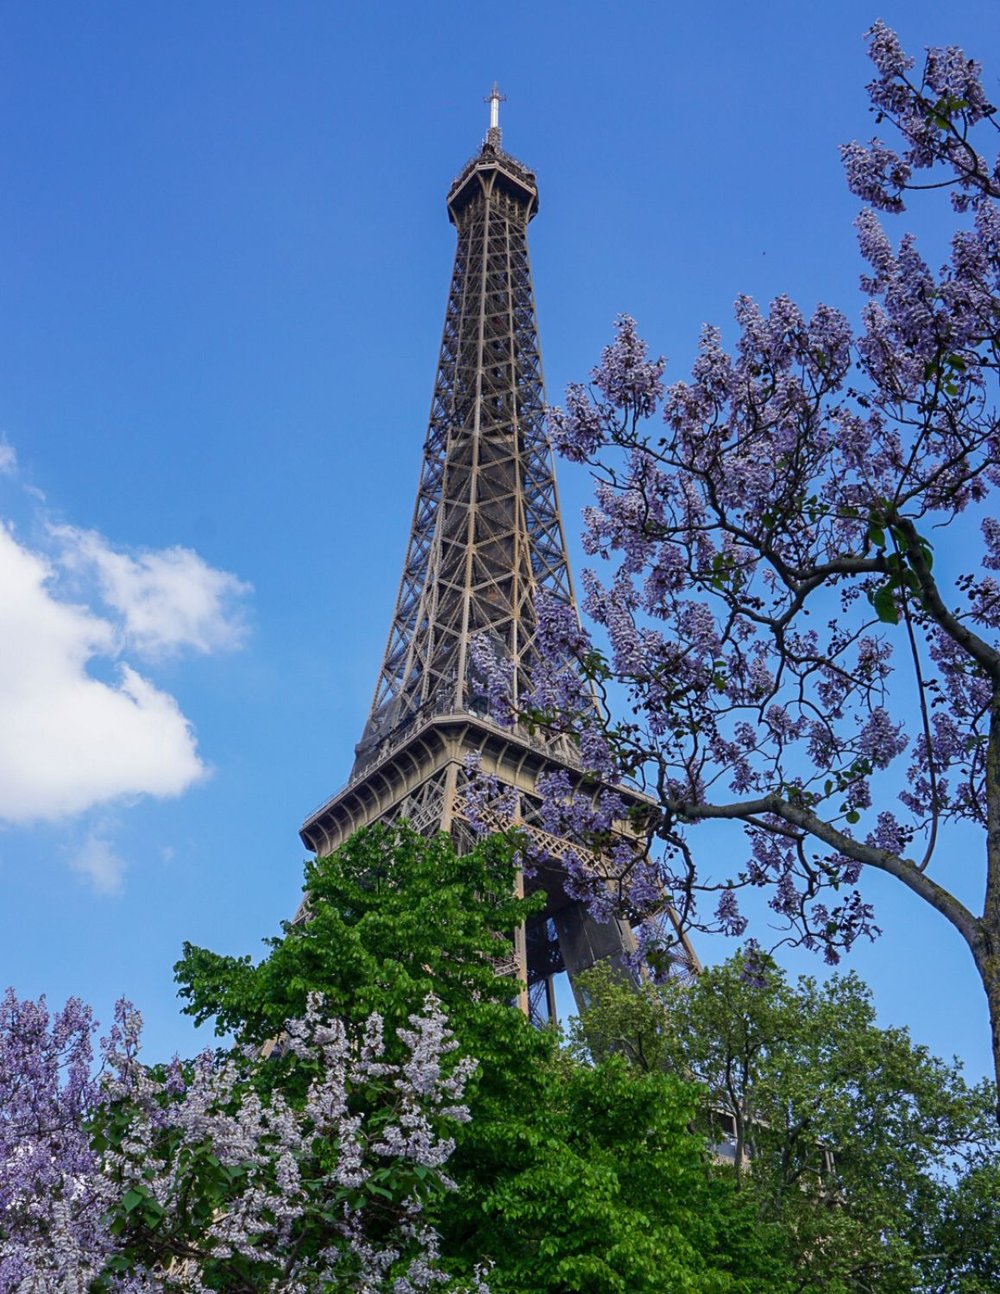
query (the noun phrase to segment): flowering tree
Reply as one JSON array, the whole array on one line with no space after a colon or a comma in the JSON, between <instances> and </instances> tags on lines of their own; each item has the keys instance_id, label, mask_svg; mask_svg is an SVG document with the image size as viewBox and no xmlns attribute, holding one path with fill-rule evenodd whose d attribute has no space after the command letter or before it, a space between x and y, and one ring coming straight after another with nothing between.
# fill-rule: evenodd
<instances>
[{"instance_id":1,"label":"flowering tree","mask_svg":"<svg viewBox=\"0 0 1000 1294\"><path fill-rule=\"evenodd\" d=\"M73 998L52 1018L43 1002L21 1001L8 989L0 1004L0 1290L29 1293L70 1288L70 1278L83 1290L100 1271L112 1245L103 1217L110 1198L106 1183L95 1170L96 1158L83 1122L98 1100L98 1086L92 1074L94 1024L88 1007Z\"/></svg>"},{"instance_id":2,"label":"flowering tree","mask_svg":"<svg viewBox=\"0 0 1000 1294\"><path fill-rule=\"evenodd\" d=\"M91 1072L91 1016L76 1002L51 1022L43 1005L8 999L0 1028L0 1286L1 1294L309 1294L330 1291L406 1294L427 1290L504 1294L627 1289L634 1294L693 1289L723 1293L804 1290L771 1222L760 1222L752 1201L709 1168L703 1138L691 1129L698 1093L674 1074L634 1072L616 1055L590 1066L571 1059L552 1030L538 1030L512 1005L513 981L497 971L503 936L533 905L513 895L517 866L509 841L496 834L459 857L444 833L429 841L398 824L359 831L335 856L309 864L303 919L286 925L258 963L189 947L177 971L190 1012L237 1037L238 1046L165 1067L139 1062L139 1016L123 1002Z\"/></svg>"},{"instance_id":3,"label":"flowering tree","mask_svg":"<svg viewBox=\"0 0 1000 1294\"><path fill-rule=\"evenodd\" d=\"M397 1034L399 1061L388 1061L380 1016L371 1014L360 1032L324 1017L319 999L311 996L303 1018L289 1022L277 1052L265 1060L258 1051L202 1054L192 1063L149 1069L138 1060L141 1018L127 1003L119 1003L111 1035L101 1041L101 1071L92 1074L91 1013L74 999L51 1022L43 1002L20 1002L8 990L0 1018L0 1290L27 1294L115 1291L136 1294L221 1290L247 1292L342 1289L403 1294L429 1289L471 1289L451 1281L439 1265L438 1238L424 1208L453 1185L442 1170L455 1145L448 1132L469 1117L461 1098L474 1063L448 1059L455 1048L439 1005L431 997ZM269 1081L277 1067L284 1072L281 1087Z\"/></svg>"},{"instance_id":4,"label":"flowering tree","mask_svg":"<svg viewBox=\"0 0 1000 1294\"><path fill-rule=\"evenodd\" d=\"M323 1291L331 1288L404 1294L436 1287L458 1289L439 1268L437 1235L423 1217L426 1204L453 1185L442 1170L455 1145L446 1132L469 1117L461 1096L474 1062L446 1060L455 1047L438 1004L431 997L398 1033L403 1059L388 1062L381 1017L371 1014L357 1037L338 1019L325 1019L320 999L311 994L303 1018L288 1022L274 1058L263 1061L256 1049L219 1056L205 1051L192 1065L175 1064L152 1073L138 1061L138 1013L123 1009L105 1049L109 1070L95 1122L100 1171L115 1187L110 1226L117 1250L105 1270L128 1272L141 1290ZM283 1065L284 1082L271 1086L261 1066Z\"/></svg>"},{"instance_id":5,"label":"flowering tree","mask_svg":"<svg viewBox=\"0 0 1000 1294\"><path fill-rule=\"evenodd\" d=\"M626 317L587 387L574 386L549 421L558 449L597 472L597 499L587 515L587 551L617 563L609 579L586 576L586 610L608 633L610 653L597 653L564 608L543 606L541 630L553 667L537 683L532 719L578 729L583 762L600 782L639 776L656 801L646 827L661 842L660 877L684 921L741 935L740 887L763 887L794 938L835 960L860 936L877 934L872 911L855 886L865 866L888 873L942 914L967 941L988 998L998 1079L1000 1075L1000 590L1000 525L989 506L1000 480L996 379L1000 351L1000 165L982 154L978 136L998 128L975 64L955 48L929 50L919 76L890 29L878 22L868 34L876 74L868 89L878 123L894 127L903 143L848 144L842 151L850 187L871 206L858 217L865 300L858 332L838 310L820 305L809 320L784 296L764 313L746 296L737 300L738 345L728 354L715 327L705 328L690 381L663 385L664 360L652 358ZM894 247L874 211L901 212L905 194L922 189L947 191L958 222L947 264L933 273L908 234ZM950 884L941 830L950 824L968 824L985 831L985 901L979 914L960 901ZM748 853L735 875L705 877L691 848L689 827L710 819L741 823ZM624 685L634 719L604 726L595 721L591 690ZM554 808L586 829L593 824L593 797L550 787ZM948 574L940 537L950 526L964 554L979 548L962 572ZM896 802L886 769L905 756L906 785ZM585 681L560 666L569 655L583 662ZM697 905L712 890L708 913Z\"/></svg>"}]
</instances>

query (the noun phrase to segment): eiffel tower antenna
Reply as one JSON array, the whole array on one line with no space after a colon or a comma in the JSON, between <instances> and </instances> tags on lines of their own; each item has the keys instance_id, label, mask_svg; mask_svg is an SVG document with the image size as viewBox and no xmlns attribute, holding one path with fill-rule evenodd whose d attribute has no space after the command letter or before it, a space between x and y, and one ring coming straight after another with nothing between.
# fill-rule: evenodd
<instances>
[{"instance_id":1,"label":"eiffel tower antenna","mask_svg":"<svg viewBox=\"0 0 1000 1294\"><path fill-rule=\"evenodd\" d=\"M486 142L489 146L499 149L501 144L501 133L499 123L499 104L506 101L506 96L500 94L496 80L494 81L491 91L484 101L490 105L490 122Z\"/></svg>"},{"instance_id":2,"label":"eiffel tower antenna","mask_svg":"<svg viewBox=\"0 0 1000 1294\"><path fill-rule=\"evenodd\" d=\"M544 426L544 391L526 229L539 208L535 174L499 149L499 89L489 94L490 128L483 146L450 186L446 205L457 243L411 531L391 625L369 714L346 787L308 817L300 832L306 846L329 855L355 830L369 823L406 820L420 832L449 831L460 849L473 841L463 801L470 755L516 797L518 823L541 844L549 860L526 884L546 890L547 908L517 935L515 973L526 986L521 1006L538 1020L555 1015L553 976L566 969L571 980L602 957L622 961L636 944L629 924L611 917L601 922L569 894L561 859L572 844L545 834L540 825L537 779L546 773L564 769L576 785L582 776L574 745L568 737L545 738L520 726L508 730L491 721L471 650L473 639L485 640L510 674L514 701L527 694L536 657L536 600L541 593L575 609L550 447ZM678 944L676 968L685 974L698 966L688 944Z\"/></svg>"}]
</instances>

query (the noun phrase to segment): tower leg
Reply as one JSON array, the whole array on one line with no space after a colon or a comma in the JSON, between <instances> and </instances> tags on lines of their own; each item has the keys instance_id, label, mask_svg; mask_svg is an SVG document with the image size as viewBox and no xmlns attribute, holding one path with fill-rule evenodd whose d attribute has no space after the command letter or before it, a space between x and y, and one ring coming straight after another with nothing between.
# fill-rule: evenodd
<instances>
[{"instance_id":1,"label":"tower leg","mask_svg":"<svg viewBox=\"0 0 1000 1294\"><path fill-rule=\"evenodd\" d=\"M558 935L560 951L568 973L578 1009L582 1009L586 1004L576 983L576 977L599 961L607 959L625 973L625 960L636 948L635 938L627 923L612 918L604 922L596 920L583 903L575 902L552 915Z\"/></svg>"},{"instance_id":2,"label":"tower leg","mask_svg":"<svg viewBox=\"0 0 1000 1294\"><path fill-rule=\"evenodd\" d=\"M546 994L546 1002L549 1020L552 1024L557 1021L558 1017L555 990L555 976L550 976L545 980Z\"/></svg>"},{"instance_id":3,"label":"tower leg","mask_svg":"<svg viewBox=\"0 0 1000 1294\"><path fill-rule=\"evenodd\" d=\"M518 1007L525 1016L530 1016L528 982L527 931L523 921L514 933L514 950L517 968L517 976L520 986L517 1001ZM515 885L515 897L524 898L524 884L522 871L518 869Z\"/></svg>"}]
</instances>

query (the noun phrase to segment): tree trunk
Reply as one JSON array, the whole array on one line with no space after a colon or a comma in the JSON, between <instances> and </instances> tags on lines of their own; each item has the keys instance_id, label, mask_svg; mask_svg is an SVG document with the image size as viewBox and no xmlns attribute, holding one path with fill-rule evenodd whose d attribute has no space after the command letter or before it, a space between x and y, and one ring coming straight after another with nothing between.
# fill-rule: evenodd
<instances>
[{"instance_id":1,"label":"tree trunk","mask_svg":"<svg viewBox=\"0 0 1000 1294\"><path fill-rule=\"evenodd\" d=\"M997 1101L996 1108L997 1119L1000 1124L1000 959L994 951L988 959L992 966L991 970L980 969L987 998L989 1010Z\"/></svg>"},{"instance_id":2,"label":"tree trunk","mask_svg":"<svg viewBox=\"0 0 1000 1294\"><path fill-rule=\"evenodd\" d=\"M987 748L985 786L987 826L986 855L986 881L983 913L978 944L973 950L988 1002L997 1099L997 1118L1000 1123L1000 687L995 687L991 701L989 739Z\"/></svg>"},{"instance_id":3,"label":"tree trunk","mask_svg":"<svg viewBox=\"0 0 1000 1294\"><path fill-rule=\"evenodd\" d=\"M737 1190L740 1187L745 1170L745 1152L746 1130L745 1121L738 1105L734 1105L734 1120L736 1131L734 1151L734 1164Z\"/></svg>"}]
</instances>

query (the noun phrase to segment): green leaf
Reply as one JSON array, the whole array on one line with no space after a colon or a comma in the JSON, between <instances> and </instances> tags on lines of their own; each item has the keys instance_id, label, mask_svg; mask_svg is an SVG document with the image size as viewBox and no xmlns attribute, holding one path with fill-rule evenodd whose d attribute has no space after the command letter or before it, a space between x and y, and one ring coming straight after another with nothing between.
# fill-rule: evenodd
<instances>
[{"instance_id":1,"label":"green leaf","mask_svg":"<svg viewBox=\"0 0 1000 1294\"><path fill-rule=\"evenodd\" d=\"M894 601L892 588L889 584L878 589L870 598L878 619L882 622L890 624L899 624L899 614Z\"/></svg>"}]
</instances>

